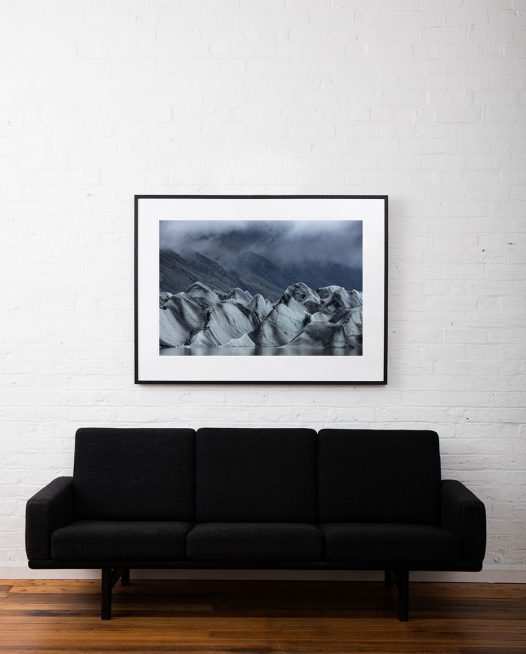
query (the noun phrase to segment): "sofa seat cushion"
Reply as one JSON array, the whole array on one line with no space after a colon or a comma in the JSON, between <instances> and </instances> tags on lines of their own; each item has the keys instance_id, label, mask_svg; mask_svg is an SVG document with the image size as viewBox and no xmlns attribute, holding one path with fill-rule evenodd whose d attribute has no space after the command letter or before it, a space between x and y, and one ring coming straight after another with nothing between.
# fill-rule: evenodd
<instances>
[{"instance_id":1,"label":"sofa seat cushion","mask_svg":"<svg viewBox=\"0 0 526 654\"><path fill-rule=\"evenodd\" d=\"M318 561L322 558L323 546L323 537L316 525L296 523L216 523L200 523L189 532L187 540L187 556L188 560L204 561Z\"/></svg>"},{"instance_id":2,"label":"sofa seat cushion","mask_svg":"<svg viewBox=\"0 0 526 654\"><path fill-rule=\"evenodd\" d=\"M162 521L112 521L84 520L75 522L54 531L51 540L51 555L53 560L96 561L170 561L185 559L186 536L191 527L190 523Z\"/></svg>"},{"instance_id":3,"label":"sofa seat cushion","mask_svg":"<svg viewBox=\"0 0 526 654\"><path fill-rule=\"evenodd\" d=\"M449 563L459 560L460 546L457 536L453 533L437 527L417 524L373 523L334 523L321 525L325 540L326 560L330 562L350 562L358 564L372 564L379 563L382 568L386 563L431 564Z\"/></svg>"}]
</instances>

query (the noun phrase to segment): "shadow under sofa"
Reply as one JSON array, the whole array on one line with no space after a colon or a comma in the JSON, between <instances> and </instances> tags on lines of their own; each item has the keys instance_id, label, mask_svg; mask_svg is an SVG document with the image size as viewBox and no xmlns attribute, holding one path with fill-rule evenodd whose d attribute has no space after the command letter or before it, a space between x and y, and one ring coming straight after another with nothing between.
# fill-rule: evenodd
<instances>
[{"instance_id":1,"label":"shadow under sofa","mask_svg":"<svg viewBox=\"0 0 526 654\"><path fill-rule=\"evenodd\" d=\"M399 590L399 620L408 620L409 570L481 571L486 541L485 505L459 481L442 480L438 436L434 431L415 430L327 429L318 432L308 429L221 428L187 429L81 428L76 433L73 477L58 477L28 500L26 514L26 549L30 569L58 569L97 568L102 570L101 619L111 619L111 592L116 580L128 585L131 568L349 570L384 570L387 585L394 581Z\"/></svg>"}]
</instances>

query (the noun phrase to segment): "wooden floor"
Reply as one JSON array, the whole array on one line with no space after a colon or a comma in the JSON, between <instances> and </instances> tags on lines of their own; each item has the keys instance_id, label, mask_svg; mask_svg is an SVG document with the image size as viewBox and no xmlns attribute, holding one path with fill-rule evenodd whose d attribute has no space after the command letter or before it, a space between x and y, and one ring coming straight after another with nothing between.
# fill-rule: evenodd
<instances>
[{"instance_id":1,"label":"wooden floor","mask_svg":"<svg viewBox=\"0 0 526 654\"><path fill-rule=\"evenodd\" d=\"M367 652L458 653L468 654L526 653L526 585L411 583L411 621L401 624L396 617L396 591L384 588L383 583L370 582L206 581L135 581L127 588L116 586L114 590L114 619L106 623L99 620L99 584L94 581L0 581L0 651L15 654L42 652L49 654L120 652L128 654L175 653L209 654L302 652L319 654Z\"/></svg>"}]
</instances>

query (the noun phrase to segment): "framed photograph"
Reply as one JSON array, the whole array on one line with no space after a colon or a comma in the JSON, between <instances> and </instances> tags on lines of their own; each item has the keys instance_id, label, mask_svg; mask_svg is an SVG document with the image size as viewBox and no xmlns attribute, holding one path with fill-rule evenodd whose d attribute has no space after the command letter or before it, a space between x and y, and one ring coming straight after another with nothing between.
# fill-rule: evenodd
<instances>
[{"instance_id":1,"label":"framed photograph","mask_svg":"<svg viewBox=\"0 0 526 654\"><path fill-rule=\"evenodd\" d=\"M135 383L297 383L386 384L387 282L387 196L179 196L135 196Z\"/></svg>"}]
</instances>

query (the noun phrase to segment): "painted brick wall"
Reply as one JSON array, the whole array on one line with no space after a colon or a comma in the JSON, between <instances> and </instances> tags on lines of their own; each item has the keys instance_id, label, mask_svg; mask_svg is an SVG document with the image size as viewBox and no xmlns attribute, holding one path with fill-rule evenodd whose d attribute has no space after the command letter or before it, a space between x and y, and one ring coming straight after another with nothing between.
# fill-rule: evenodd
<instances>
[{"instance_id":1,"label":"painted brick wall","mask_svg":"<svg viewBox=\"0 0 526 654\"><path fill-rule=\"evenodd\" d=\"M0 565L24 566L23 521L25 500L44 483L71 470L74 431L80 425L264 425L430 427L440 432L445 475L465 480L486 502L489 513L488 569L524 576L526 560L526 310L526 1L517 0L176 0L4 0L0 28L0 313ZM259 193L390 194L389 386L385 387L138 387L133 384L132 194L137 193Z\"/></svg>"}]
</instances>

